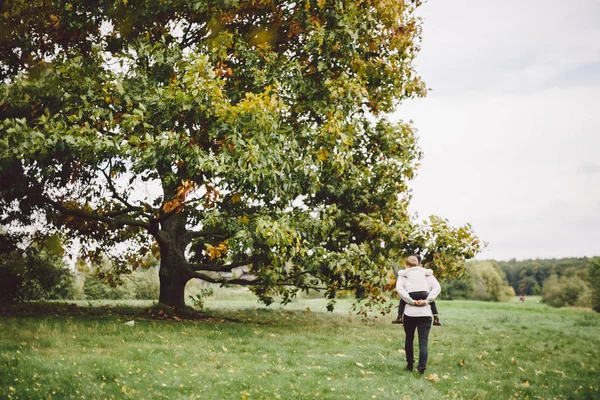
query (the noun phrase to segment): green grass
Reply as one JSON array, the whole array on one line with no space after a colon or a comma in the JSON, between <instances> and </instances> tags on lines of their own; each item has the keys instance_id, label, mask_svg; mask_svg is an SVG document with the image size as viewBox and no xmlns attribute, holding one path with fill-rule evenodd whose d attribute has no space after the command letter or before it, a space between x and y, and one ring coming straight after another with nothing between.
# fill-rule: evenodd
<instances>
[{"instance_id":1,"label":"green grass","mask_svg":"<svg viewBox=\"0 0 600 400\"><path fill-rule=\"evenodd\" d=\"M502 304L465 301L438 301L444 327L433 327L430 337L430 361L425 375L404 371L403 328L390 324L392 316L381 317L366 323L349 313L349 301L340 301L334 313L323 312L326 302L315 299L299 299L288 307L267 309L258 306L254 299L240 295L234 301L218 297L206 300L206 319L177 321L144 318L139 307L128 305L85 308L61 305L33 304L2 311L0 317L0 398L148 399L153 398L184 399L433 399L449 398L470 399L600 399L600 359L600 315L586 310L550 308L530 297L523 305L517 300ZM137 321L133 327L123 324L130 320Z\"/></svg>"}]
</instances>

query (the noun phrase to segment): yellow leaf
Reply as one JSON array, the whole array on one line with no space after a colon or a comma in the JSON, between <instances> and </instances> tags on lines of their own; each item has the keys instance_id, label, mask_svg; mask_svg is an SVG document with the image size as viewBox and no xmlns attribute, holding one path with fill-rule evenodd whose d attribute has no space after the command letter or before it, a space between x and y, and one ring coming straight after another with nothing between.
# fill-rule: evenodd
<instances>
[{"instance_id":1,"label":"yellow leaf","mask_svg":"<svg viewBox=\"0 0 600 400\"><path fill-rule=\"evenodd\" d=\"M321 148L318 152L317 156L317 160L319 161L323 161L327 160L329 153L327 149L323 148Z\"/></svg>"},{"instance_id":2,"label":"yellow leaf","mask_svg":"<svg viewBox=\"0 0 600 400\"><path fill-rule=\"evenodd\" d=\"M438 374L430 374L426 379L431 381L434 382L438 382L440 380Z\"/></svg>"},{"instance_id":3,"label":"yellow leaf","mask_svg":"<svg viewBox=\"0 0 600 400\"><path fill-rule=\"evenodd\" d=\"M362 368L364 368L364 365L362 363L358 362L356 362L356 365Z\"/></svg>"}]
</instances>

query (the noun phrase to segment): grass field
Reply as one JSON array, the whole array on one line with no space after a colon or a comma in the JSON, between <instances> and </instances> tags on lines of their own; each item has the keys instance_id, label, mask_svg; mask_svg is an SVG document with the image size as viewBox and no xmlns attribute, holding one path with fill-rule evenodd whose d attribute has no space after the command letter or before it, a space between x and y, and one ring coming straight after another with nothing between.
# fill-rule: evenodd
<instances>
[{"instance_id":1,"label":"grass field","mask_svg":"<svg viewBox=\"0 0 600 400\"><path fill-rule=\"evenodd\" d=\"M530 297L523 305L516 300L504 304L467 301L438 301L444 326L432 328L429 367L424 375L404 371L403 328L390 324L392 316L381 317L366 323L348 312L351 303L342 300L334 313L326 313L324 300L301 299L285 308L275 307L266 309L242 294L229 301L222 296L207 300L206 319L190 321L160 320L142 317L143 304L99 308L85 302L83 307L60 305L29 305L0 311L0 398L148 399L153 398L182 399L395 399L600 399L600 315L587 310L552 309ZM124 325L129 320L136 321L134 326Z\"/></svg>"}]
</instances>

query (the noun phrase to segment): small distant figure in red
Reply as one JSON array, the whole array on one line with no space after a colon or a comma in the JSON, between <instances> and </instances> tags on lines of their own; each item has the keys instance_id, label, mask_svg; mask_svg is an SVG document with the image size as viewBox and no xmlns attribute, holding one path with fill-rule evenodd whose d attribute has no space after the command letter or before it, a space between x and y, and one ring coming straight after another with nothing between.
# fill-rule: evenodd
<instances>
[{"instance_id":1,"label":"small distant figure in red","mask_svg":"<svg viewBox=\"0 0 600 400\"><path fill-rule=\"evenodd\" d=\"M525 301L525 295L521 295L520 297L520 301L523 302Z\"/></svg>"}]
</instances>

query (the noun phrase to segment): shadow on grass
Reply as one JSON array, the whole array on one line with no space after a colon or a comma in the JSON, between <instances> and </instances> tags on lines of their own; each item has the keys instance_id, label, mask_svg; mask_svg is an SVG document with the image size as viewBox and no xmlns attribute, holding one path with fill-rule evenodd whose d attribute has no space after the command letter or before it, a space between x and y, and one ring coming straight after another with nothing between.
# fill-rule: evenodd
<instances>
[{"instance_id":1,"label":"shadow on grass","mask_svg":"<svg viewBox=\"0 0 600 400\"><path fill-rule=\"evenodd\" d=\"M0 310L0 317L24 318L57 317L74 317L91 318L100 317L121 316L143 320L197 321L226 322L241 322L239 319L225 316L216 316L202 312L190 307L180 310L175 310L168 306L161 304L154 304L149 307L120 304L112 306L107 305L97 306L81 306L73 303L49 302L28 302L24 303L5 304Z\"/></svg>"}]
</instances>

